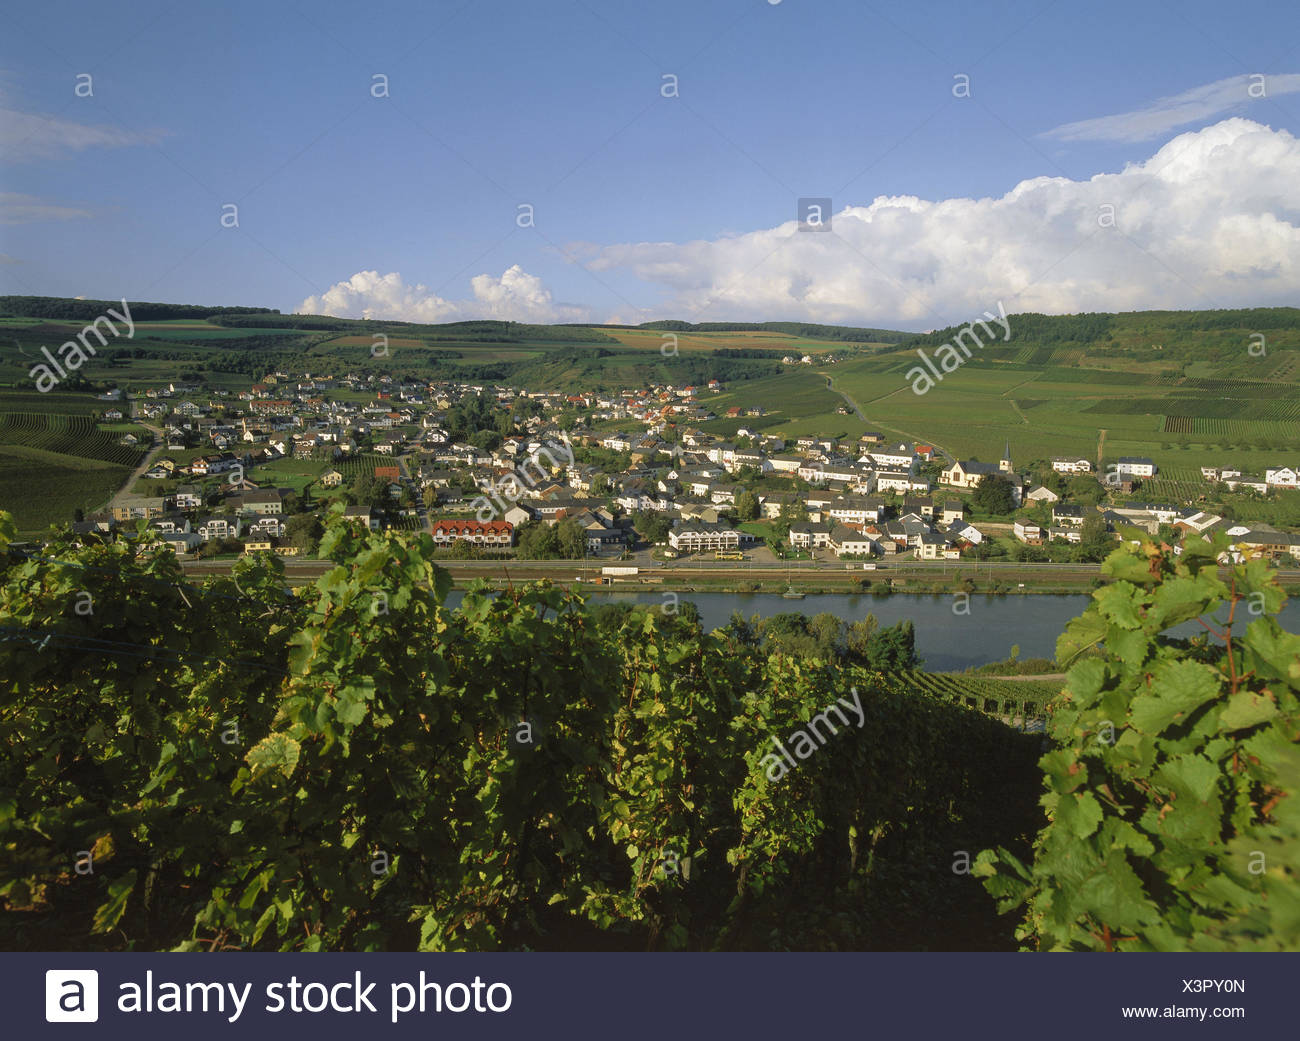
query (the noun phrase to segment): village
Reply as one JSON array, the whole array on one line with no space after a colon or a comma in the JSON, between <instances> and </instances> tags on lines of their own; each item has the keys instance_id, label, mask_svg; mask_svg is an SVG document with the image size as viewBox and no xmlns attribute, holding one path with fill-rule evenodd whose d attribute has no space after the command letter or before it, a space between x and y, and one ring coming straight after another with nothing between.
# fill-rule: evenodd
<instances>
[{"instance_id":1,"label":"village","mask_svg":"<svg viewBox=\"0 0 1300 1041\"><path fill-rule=\"evenodd\" d=\"M450 557L605 558L653 563L688 558L767 562L799 560L859 562L992 560L1093 562L1103 558L1126 527L1174 538L1224 530L1240 555L1253 551L1287 564L1300 556L1300 535L1244 518L1252 498L1300 488L1299 466L1280 464L1254 476L1227 466L1202 470L1207 485L1243 495L1235 520L1198 502L1143 502L1142 487L1160 471L1150 457L1119 457L1102 470L1086 457L990 462L954 458L933 446L870 432L852 441L809 435L789 439L740 426L729 439L699 429L717 418L707 400L723 387L652 387L637 393L557 393L481 384L404 381L385 376L329 378L280 371L240 392L209 393L196 385L171 383L137 394L111 393L102 418L107 422L136 421L155 433L144 464L106 511L71 519L77 534L102 536L143 522L181 557L207 557L268 551L287 557L312 554L330 508L371 529L425 530ZM764 413L732 407L726 419Z\"/></svg>"}]
</instances>

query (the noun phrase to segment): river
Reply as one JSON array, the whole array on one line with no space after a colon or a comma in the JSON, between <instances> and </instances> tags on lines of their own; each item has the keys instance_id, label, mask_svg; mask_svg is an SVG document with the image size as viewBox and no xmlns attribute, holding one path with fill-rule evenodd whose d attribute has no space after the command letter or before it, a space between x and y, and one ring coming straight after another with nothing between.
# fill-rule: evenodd
<instances>
[{"instance_id":1,"label":"river","mask_svg":"<svg viewBox=\"0 0 1300 1041\"><path fill-rule=\"evenodd\" d=\"M1092 598L1084 594L1048 595L969 596L969 613L957 613L964 604L949 595L894 594L885 596L832 594L810 595L801 600L783 598L778 594L697 593L679 594L681 600L695 603L706 630L726 626L733 611L766 617L784 612L799 612L810 616L826 611L851 622L873 614L882 626L909 619L915 624L917 651L928 671L959 670L1007 658L1014 646L1019 646L1019 658L1054 657L1056 640L1071 619L1083 612ZM669 602L669 593L643 592L589 592L590 601L659 604ZM1300 630L1300 596L1289 601L1278 619L1290 633ZM1184 637L1203 631L1194 621L1173 631ZM449 598L449 605L458 605L463 594L454 591ZM1239 619L1251 617L1239 608Z\"/></svg>"}]
</instances>

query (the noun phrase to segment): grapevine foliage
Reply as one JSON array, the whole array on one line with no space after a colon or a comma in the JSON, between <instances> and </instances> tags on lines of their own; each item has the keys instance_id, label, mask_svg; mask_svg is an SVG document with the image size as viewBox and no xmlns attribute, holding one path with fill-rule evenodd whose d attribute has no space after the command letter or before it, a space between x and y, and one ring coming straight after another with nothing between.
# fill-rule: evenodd
<instances>
[{"instance_id":1,"label":"grapevine foliage","mask_svg":"<svg viewBox=\"0 0 1300 1041\"><path fill-rule=\"evenodd\" d=\"M1261 564L1219 582L1205 550L1111 560L1117 581L1063 639L1065 648L1105 642L1109 656L1076 665L1055 718L1047 826L1032 868L1022 860L1044 818L1035 804L1039 740L893 677L706 632L689 616L641 610L602 624L577 597L544 581L500 592L474 587L454 611L428 535L373 533L332 518L320 550L334 565L311 587L291 592L274 557L242 559L229 576L195 585L145 530L105 544L64 535L30 558L8 555L0 581L0 894L11 946L276 950L515 949L534 947L777 948L889 946L900 913L926 922L960 913L979 885L953 872L966 851L992 846L1012 851L980 862L998 898L1031 901L1031 924L1046 946L1134 945L1267 943L1286 932L1295 837L1293 818L1296 641L1261 616L1226 660L1209 642L1183 650L1155 639L1162 626L1259 590L1270 613L1282 598ZM863 712L776 781L768 770L774 741L806 728L852 690ZM1085 741L1109 717L1121 735L1113 747ZM1268 874L1250 874L1254 849L1266 851ZM15 533L0 513L0 553ZM1113 867L1118 889L1089 880Z\"/></svg>"},{"instance_id":2,"label":"grapevine foliage","mask_svg":"<svg viewBox=\"0 0 1300 1041\"><path fill-rule=\"evenodd\" d=\"M1274 616L1286 600L1265 560L1256 558L1232 565L1221 578L1218 562L1228 559L1227 541L1193 540L1178 553L1149 539L1114 552L1104 564L1112 583L1094 593L1094 602L1060 637L1057 654L1062 663L1077 658L1050 721L1052 748L1041 760L1046 790L1041 801L1050 821L1038 836L1029 866L1004 849L982 853L976 869L1005 910L1023 903L1027 914L1018 936L1035 948L1057 950L1293 950L1300 946L1300 803L1294 794L1300 787L1300 637L1283 631ZM1188 642L1162 635L1165 629L1198 618L1208 632Z\"/></svg>"}]
</instances>

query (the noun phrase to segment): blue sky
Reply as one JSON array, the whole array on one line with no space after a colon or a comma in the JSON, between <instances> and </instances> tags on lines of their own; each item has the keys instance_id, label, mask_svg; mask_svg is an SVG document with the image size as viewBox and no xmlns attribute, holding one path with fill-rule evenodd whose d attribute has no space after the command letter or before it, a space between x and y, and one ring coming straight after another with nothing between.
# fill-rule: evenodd
<instances>
[{"instance_id":1,"label":"blue sky","mask_svg":"<svg viewBox=\"0 0 1300 1041\"><path fill-rule=\"evenodd\" d=\"M7 14L0 70L0 292L248 305L432 321L494 315L522 320L801 319L927 329L987 309L1066 311L1297 303L1300 246L1300 10L1205 3L865 3L860 0L552 0L545 2L438 1L422 3L45 3ZM797 198L830 197L830 234L797 231ZM238 206L238 228L220 225L225 205ZM520 206L532 206L533 227L519 227Z\"/></svg>"}]
</instances>

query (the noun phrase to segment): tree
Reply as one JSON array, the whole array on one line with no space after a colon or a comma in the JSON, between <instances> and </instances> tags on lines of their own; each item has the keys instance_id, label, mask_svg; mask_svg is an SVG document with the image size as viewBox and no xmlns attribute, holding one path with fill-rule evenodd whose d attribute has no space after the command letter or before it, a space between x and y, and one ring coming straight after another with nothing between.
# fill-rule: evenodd
<instances>
[{"instance_id":1,"label":"tree","mask_svg":"<svg viewBox=\"0 0 1300 1041\"><path fill-rule=\"evenodd\" d=\"M286 536L290 544L296 548L300 556L315 556L320 539L323 534L323 528L318 517L313 514L297 514L286 520Z\"/></svg>"},{"instance_id":2,"label":"tree","mask_svg":"<svg viewBox=\"0 0 1300 1041\"><path fill-rule=\"evenodd\" d=\"M1065 493L1068 498L1076 502L1086 505L1094 505L1100 502L1105 496L1105 490L1093 474L1081 473L1072 476L1065 487Z\"/></svg>"},{"instance_id":3,"label":"tree","mask_svg":"<svg viewBox=\"0 0 1300 1041\"><path fill-rule=\"evenodd\" d=\"M1015 508L1014 492L1011 483L1000 474L987 474L981 479L972 496L972 504L974 508L986 514L1003 515L1011 513Z\"/></svg>"},{"instance_id":4,"label":"tree","mask_svg":"<svg viewBox=\"0 0 1300 1041\"><path fill-rule=\"evenodd\" d=\"M1080 545L1087 559L1102 560L1113 546L1113 540L1104 517L1099 512L1091 511L1086 513L1080 530L1081 538Z\"/></svg>"},{"instance_id":5,"label":"tree","mask_svg":"<svg viewBox=\"0 0 1300 1041\"><path fill-rule=\"evenodd\" d=\"M820 655L829 660L836 660L843 651L845 624L838 616L829 612L820 612L808 621L808 631L816 641Z\"/></svg>"},{"instance_id":6,"label":"tree","mask_svg":"<svg viewBox=\"0 0 1300 1041\"><path fill-rule=\"evenodd\" d=\"M661 513L646 511L633 514L633 521L634 529L648 542L653 544L665 541L671 530L671 521Z\"/></svg>"},{"instance_id":7,"label":"tree","mask_svg":"<svg viewBox=\"0 0 1300 1041\"><path fill-rule=\"evenodd\" d=\"M878 628L878 622L874 614L868 613L865 618L853 622L848 625L846 635L846 653L851 660L865 663L870 643Z\"/></svg>"},{"instance_id":8,"label":"tree","mask_svg":"<svg viewBox=\"0 0 1300 1041\"><path fill-rule=\"evenodd\" d=\"M571 518L566 518L559 521L555 526L558 548L558 555L563 558L572 559L579 559L585 557L587 550L587 543L586 534L581 525Z\"/></svg>"},{"instance_id":9,"label":"tree","mask_svg":"<svg viewBox=\"0 0 1300 1041\"><path fill-rule=\"evenodd\" d=\"M753 491L745 490L737 494L735 498L735 509L738 519L743 522L755 520L759 514L759 503L757 495Z\"/></svg>"},{"instance_id":10,"label":"tree","mask_svg":"<svg viewBox=\"0 0 1300 1041\"><path fill-rule=\"evenodd\" d=\"M806 521L808 516L806 505L802 499L797 498L788 502L783 503L780 509L779 517L782 527L786 529L792 524Z\"/></svg>"}]
</instances>

